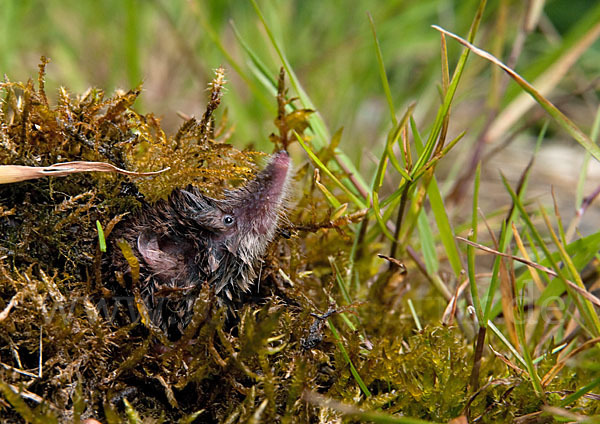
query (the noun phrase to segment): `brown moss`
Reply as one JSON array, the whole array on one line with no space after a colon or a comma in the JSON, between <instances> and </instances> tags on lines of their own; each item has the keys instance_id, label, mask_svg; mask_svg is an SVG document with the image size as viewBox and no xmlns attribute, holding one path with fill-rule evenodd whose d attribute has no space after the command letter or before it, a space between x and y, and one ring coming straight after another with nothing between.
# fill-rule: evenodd
<instances>
[{"instance_id":1,"label":"brown moss","mask_svg":"<svg viewBox=\"0 0 600 424\"><path fill-rule=\"evenodd\" d=\"M8 363L0 370L4 397L9 402L0 404L0 415L9 418L49 415L55 419L92 416L114 422L127 413L155 420L165 416L169 421L203 410L201 417L219 420L232 415L251 416L266 396L268 403L263 413L274 419L287 411L290 416L301 406L294 401L283 407L288 396L286 380L294 381L295 393L302 393L298 377L288 367L300 361L299 341L304 335L302 329L310 325L309 314L283 300L292 296L276 275L277 266L289 268L289 262L279 256L298 242L283 242L273 246L267 258L260 296L271 301L245 307L238 326L225 325L224 312L215 310L212 294L208 287L196 301L195 315L181 340L171 343L148 320L138 319L143 307L132 294L119 299L120 290L102 270L96 224L101 222L108 236L118 217L139 207L141 198L150 202L168 194L174 188L194 184L216 196L221 190L244 182L256 169L253 159L258 154L242 152L219 140L224 130L217 129L212 114L220 102L223 79L222 70L217 71L206 112L201 121L190 118L172 138L161 130L159 120L150 114L140 115L132 108L141 88L107 98L101 90L93 89L74 97L61 87L56 106L51 106L43 88L46 60L42 62L37 90L31 80L27 84L3 82L1 163L39 166L74 160L103 161L132 171L171 169L163 175L131 181L120 175L79 174L63 178L50 178L0 186L0 243L1 261L0 308L5 309L12 299L18 300L0 323L0 354ZM29 403L11 394L21 386ZM297 122L285 133L300 129ZM44 407L35 406L43 399Z\"/></svg>"}]
</instances>

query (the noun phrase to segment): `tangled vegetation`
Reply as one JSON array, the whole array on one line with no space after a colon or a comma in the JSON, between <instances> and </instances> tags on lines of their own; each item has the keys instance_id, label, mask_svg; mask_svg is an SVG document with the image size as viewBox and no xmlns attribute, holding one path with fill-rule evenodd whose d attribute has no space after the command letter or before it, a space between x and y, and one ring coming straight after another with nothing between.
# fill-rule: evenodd
<instances>
[{"instance_id":1,"label":"tangled vegetation","mask_svg":"<svg viewBox=\"0 0 600 424\"><path fill-rule=\"evenodd\" d=\"M204 115L199 119L187 117L176 134L166 135L157 116L137 113L134 105L142 87L108 96L98 88L76 96L61 88L54 106L45 93L46 59L42 59L37 83L3 82L0 115L0 165L48 168L63 162L106 162L124 172L80 172L8 183L0 171L0 242L0 416L3 422L223 422L426 422L549 422L558 416L573 420L600 413L597 357L600 326L598 311L596 257L600 244L600 232L576 239L564 231L559 213L555 212L556 233L547 211L525 202L529 167L516 188L505 182L513 202L487 248L477 240L489 222L478 217L479 168L473 170L473 215L461 231L452 228L435 177L436 167L463 137L447 140L451 104L469 49L464 51L451 80L444 49L440 108L427 136L422 136L410 106L399 120L392 112L394 124L370 185L339 148L341 130L323 144L324 124L300 90L296 99L287 93L284 68L275 82L277 111L270 140L274 150L304 151L309 160L296 161L295 202L263 261L255 291L233 320L217 305L210 287L204 287L194 307L194 315L181 338L173 342L149 321L138 300L111 271L111 232L146 204L168 196L173 189L194 185L212 196L245 184L258 171L262 153L233 148L227 114L218 122L214 113L220 105L225 81L222 69L216 70ZM576 126L572 134L594 157L599 153ZM493 253L494 261L484 268L475 249ZM572 125L550 102L546 110L558 121ZM391 175L401 182L386 193L382 181ZM476 15L468 39L472 41L482 13ZM526 291L535 291L534 302L527 304ZM287 70L293 87L299 88L296 78Z\"/></svg>"}]
</instances>

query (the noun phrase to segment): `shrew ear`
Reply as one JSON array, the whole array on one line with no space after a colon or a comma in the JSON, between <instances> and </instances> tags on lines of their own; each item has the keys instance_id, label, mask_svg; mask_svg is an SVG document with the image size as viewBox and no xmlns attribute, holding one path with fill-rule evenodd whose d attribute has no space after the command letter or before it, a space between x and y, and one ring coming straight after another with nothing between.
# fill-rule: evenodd
<instances>
[{"instance_id":1,"label":"shrew ear","mask_svg":"<svg viewBox=\"0 0 600 424\"><path fill-rule=\"evenodd\" d=\"M193 189L187 190L182 189L178 192L181 196L182 203L190 209L193 210L201 210L211 206L209 203L209 199L204 196L196 190L192 188Z\"/></svg>"},{"instance_id":2,"label":"shrew ear","mask_svg":"<svg viewBox=\"0 0 600 424\"><path fill-rule=\"evenodd\" d=\"M220 232L227 229L223 222L223 211L217 206L216 201L205 196L195 190L190 191L186 190L181 190L177 194L178 198L173 200L178 203L179 208L184 210L186 218L191 219L191 224L202 228L212 232Z\"/></svg>"},{"instance_id":3,"label":"shrew ear","mask_svg":"<svg viewBox=\"0 0 600 424\"><path fill-rule=\"evenodd\" d=\"M168 280L174 278L184 269L185 263L185 256L183 251L172 250L172 243L159 242L159 240L155 234L146 231L141 233L138 237L137 242L137 249L150 269L157 275Z\"/></svg>"}]
</instances>

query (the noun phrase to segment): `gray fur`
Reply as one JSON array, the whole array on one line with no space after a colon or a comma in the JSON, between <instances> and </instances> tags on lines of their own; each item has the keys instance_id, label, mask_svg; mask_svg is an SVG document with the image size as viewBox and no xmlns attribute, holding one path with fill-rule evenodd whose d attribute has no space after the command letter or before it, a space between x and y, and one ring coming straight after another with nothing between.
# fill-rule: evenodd
<instances>
[{"instance_id":1,"label":"gray fur","mask_svg":"<svg viewBox=\"0 0 600 424\"><path fill-rule=\"evenodd\" d=\"M286 207L291 171L289 156L283 151L273 155L264 170L245 186L238 189L225 192L222 199L209 198L193 187L183 190L175 190L167 201L160 201L145 210L129 224L123 235L140 260L141 272L140 280L141 292L154 323L170 334L181 333L191 318L194 301L202 285L208 282L213 288L220 305L232 306L233 302L240 300L242 294L249 291L257 276L256 267L268 245L273 239Z\"/></svg>"}]
</instances>

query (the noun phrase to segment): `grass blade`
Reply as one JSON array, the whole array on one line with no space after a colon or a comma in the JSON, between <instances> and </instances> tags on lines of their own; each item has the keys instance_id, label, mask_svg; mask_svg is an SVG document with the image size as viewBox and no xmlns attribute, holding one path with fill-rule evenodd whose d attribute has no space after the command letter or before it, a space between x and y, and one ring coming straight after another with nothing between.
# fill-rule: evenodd
<instances>
[{"instance_id":1,"label":"grass blade","mask_svg":"<svg viewBox=\"0 0 600 424\"><path fill-rule=\"evenodd\" d=\"M397 122L390 88L388 79L386 74L385 67L383 60L383 57L376 31L374 21L370 13L367 13L374 41L377 60L379 72L383 87L384 91L387 101L389 110L393 125L396 126Z\"/></svg>"},{"instance_id":2,"label":"grass blade","mask_svg":"<svg viewBox=\"0 0 600 424\"><path fill-rule=\"evenodd\" d=\"M265 18L255 0L251 0L253 6L264 28L271 43L278 55L289 78L291 84L298 96L304 108L317 111L309 116L310 127L313 131L316 137L311 140L312 144L319 150L327 147L331 137L322 117L301 85L294 71L290 65ZM358 184L357 190L363 193L367 192L367 185L361 174L355 167L352 161L343 153L338 149L336 149L336 160L342 168L348 170L348 173L353 175L352 184Z\"/></svg>"},{"instance_id":3,"label":"grass blade","mask_svg":"<svg viewBox=\"0 0 600 424\"><path fill-rule=\"evenodd\" d=\"M371 393L358 373L349 356L342 342L341 337L333 324L331 319L328 319L328 325L330 329L345 360L350 367L351 372L355 380L361 389L365 396L370 397Z\"/></svg>"},{"instance_id":4,"label":"grass blade","mask_svg":"<svg viewBox=\"0 0 600 424\"><path fill-rule=\"evenodd\" d=\"M580 389L564 398L559 404L558 407L563 407L567 406L576 401L583 396L588 393L592 390L600 385L600 378L598 378L584 386L580 388Z\"/></svg>"},{"instance_id":5,"label":"grass blade","mask_svg":"<svg viewBox=\"0 0 600 424\"><path fill-rule=\"evenodd\" d=\"M518 293L515 293L516 302L515 311L515 328L521 349L526 368L537 396L545 400L545 392L542 386L541 381L534 364L529 350L525 334L525 329L526 321L524 311L523 295L519 296Z\"/></svg>"},{"instance_id":6,"label":"grass blade","mask_svg":"<svg viewBox=\"0 0 600 424\"><path fill-rule=\"evenodd\" d=\"M484 327L487 323L484 319L484 317L475 276L475 258L474 247L471 245L467 245L467 267L473 305L480 325ZM478 164L474 180L474 186L472 212L471 233L469 236L469 240L476 243L477 241L478 217L478 203L480 180L481 164Z\"/></svg>"},{"instance_id":7,"label":"grass blade","mask_svg":"<svg viewBox=\"0 0 600 424\"><path fill-rule=\"evenodd\" d=\"M536 100L538 104L548 112L557 122L566 131L595 158L600 161L600 148L565 115L548 100L543 96L529 83L518 74L492 55L487 52L476 47L472 44L458 36L435 25L433 27L439 31L455 39L472 51L476 54L500 67L507 73L528 93ZM600 23L595 27L594 36L600 36Z\"/></svg>"},{"instance_id":8,"label":"grass blade","mask_svg":"<svg viewBox=\"0 0 600 424\"><path fill-rule=\"evenodd\" d=\"M309 156L322 171L341 189L345 192L348 196L360 209L364 209L367 207L364 201L360 199L335 177L331 171L323 164L314 152L305 144L300 135L294 132L295 136L302 147ZM334 207L338 207L339 205L334 205Z\"/></svg>"}]
</instances>

